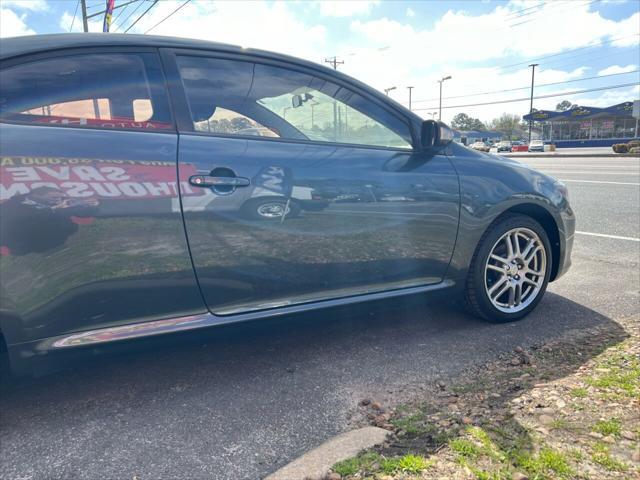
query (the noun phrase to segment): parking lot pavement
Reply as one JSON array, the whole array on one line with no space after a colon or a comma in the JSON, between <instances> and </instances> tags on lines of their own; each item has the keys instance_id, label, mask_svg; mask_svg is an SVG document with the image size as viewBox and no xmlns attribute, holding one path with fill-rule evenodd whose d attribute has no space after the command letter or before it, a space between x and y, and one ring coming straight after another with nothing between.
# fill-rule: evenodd
<instances>
[{"instance_id":1,"label":"parking lot pavement","mask_svg":"<svg viewBox=\"0 0 640 480\"><path fill-rule=\"evenodd\" d=\"M3 384L0 400L0 477L5 478L170 478L259 479L335 434L345 431L358 419L356 403L364 396L386 402L406 400L437 380L451 382L467 370L519 345L528 346L573 330L600 325L616 328L615 318L639 312L640 190L640 182L637 159L564 159L561 164L549 158L526 162L567 181L578 222L573 268L553 285L535 312L519 323L499 325L481 323L446 303L425 304L419 297L296 316L292 318L220 328L199 339L89 363L71 372Z\"/></svg>"}]
</instances>

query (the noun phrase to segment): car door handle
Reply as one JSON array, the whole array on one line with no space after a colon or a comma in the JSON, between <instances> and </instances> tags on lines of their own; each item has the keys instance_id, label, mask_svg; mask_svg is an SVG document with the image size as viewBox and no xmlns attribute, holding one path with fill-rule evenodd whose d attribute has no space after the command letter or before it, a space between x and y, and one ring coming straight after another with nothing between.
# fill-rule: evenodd
<instances>
[{"instance_id":1,"label":"car door handle","mask_svg":"<svg viewBox=\"0 0 640 480\"><path fill-rule=\"evenodd\" d=\"M194 175L189 178L189 183L194 186L203 187L217 187L221 186L240 187L245 187L250 185L250 181L248 178L240 177L227 177L204 175Z\"/></svg>"}]
</instances>

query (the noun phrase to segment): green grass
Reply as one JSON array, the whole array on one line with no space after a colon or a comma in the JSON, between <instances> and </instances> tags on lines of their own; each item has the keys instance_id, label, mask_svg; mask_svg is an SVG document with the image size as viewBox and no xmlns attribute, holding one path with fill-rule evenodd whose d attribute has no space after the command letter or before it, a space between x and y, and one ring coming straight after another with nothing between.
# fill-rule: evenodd
<instances>
[{"instance_id":1,"label":"green grass","mask_svg":"<svg viewBox=\"0 0 640 480\"><path fill-rule=\"evenodd\" d=\"M588 392L586 388L578 387L579 388L574 388L569 392L572 397L577 398L586 398L588 394Z\"/></svg>"},{"instance_id":2,"label":"green grass","mask_svg":"<svg viewBox=\"0 0 640 480\"><path fill-rule=\"evenodd\" d=\"M615 352L599 364L599 367L608 369L608 371L587 379L587 383L599 389L618 392L624 396L634 398L640 398L640 359L630 353L619 352Z\"/></svg>"},{"instance_id":3,"label":"green grass","mask_svg":"<svg viewBox=\"0 0 640 480\"><path fill-rule=\"evenodd\" d=\"M336 463L332 468L332 470L342 476L354 475L360 471L370 471L375 463L379 464L384 460L382 456L374 452L366 452L355 457Z\"/></svg>"},{"instance_id":4,"label":"green grass","mask_svg":"<svg viewBox=\"0 0 640 480\"><path fill-rule=\"evenodd\" d=\"M401 472L415 474L420 473L430 467L432 463L426 460L424 457L412 454L408 454L401 457L391 458L383 460L381 466L383 472L387 474L392 474Z\"/></svg>"},{"instance_id":5,"label":"green grass","mask_svg":"<svg viewBox=\"0 0 640 480\"><path fill-rule=\"evenodd\" d=\"M417 436L430 435L436 445L446 444L451 436L445 431L440 429L434 424L426 422L426 414L422 412L418 412L398 418L393 419L389 422L397 428L403 430L410 436Z\"/></svg>"},{"instance_id":6,"label":"green grass","mask_svg":"<svg viewBox=\"0 0 640 480\"><path fill-rule=\"evenodd\" d=\"M574 471L564 453L552 449L544 446L537 455L531 455L525 454L520 456L517 460L517 464L531 475L537 478L548 478L549 474L554 474L560 478L572 478L574 475Z\"/></svg>"},{"instance_id":7,"label":"green grass","mask_svg":"<svg viewBox=\"0 0 640 480\"><path fill-rule=\"evenodd\" d=\"M481 453L481 449L474 443L469 440L461 438L457 438L449 442L449 447L458 455L462 457L469 458L477 458Z\"/></svg>"},{"instance_id":8,"label":"green grass","mask_svg":"<svg viewBox=\"0 0 640 480\"><path fill-rule=\"evenodd\" d=\"M566 419L562 418L558 418L556 419L555 419L551 422L550 427L557 430L564 429L569 429L570 425L570 424Z\"/></svg>"},{"instance_id":9,"label":"green grass","mask_svg":"<svg viewBox=\"0 0 640 480\"><path fill-rule=\"evenodd\" d=\"M593 448L593 452L591 456L592 461L600 465L606 469L610 471L614 471L623 472L627 471L628 467L626 464L616 459L610 455L608 447L602 443L596 443Z\"/></svg>"},{"instance_id":10,"label":"green grass","mask_svg":"<svg viewBox=\"0 0 640 480\"><path fill-rule=\"evenodd\" d=\"M622 428L622 424L619 419L612 418L612 419L600 421L594 425L593 430L594 431L606 436L612 435L619 438Z\"/></svg>"}]
</instances>

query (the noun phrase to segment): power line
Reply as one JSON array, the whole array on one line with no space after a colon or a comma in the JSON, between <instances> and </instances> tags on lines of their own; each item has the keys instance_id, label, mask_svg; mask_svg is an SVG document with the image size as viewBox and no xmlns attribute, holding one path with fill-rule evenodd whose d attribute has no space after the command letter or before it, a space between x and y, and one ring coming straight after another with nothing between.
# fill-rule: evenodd
<instances>
[{"instance_id":1,"label":"power line","mask_svg":"<svg viewBox=\"0 0 640 480\"><path fill-rule=\"evenodd\" d=\"M137 0L137 5L135 9L128 15L126 19L123 20L122 24L119 24L114 31L115 32L121 25L125 25L127 22L138 10L146 1L147 0Z\"/></svg>"},{"instance_id":2,"label":"power line","mask_svg":"<svg viewBox=\"0 0 640 480\"><path fill-rule=\"evenodd\" d=\"M634 34L613 38L605 41L601 41L597 44L574 48L566 51L540 57L534 58L524 61L512 64L492 67L493 68L498 68L502 70L508 69L512 67L528 64L532 62L539 62L539 61L567 54L586 49L600 47L618 40L639 36L640 34Z\"/></svg>"},{"instance_id":3,"label":"power line","mask_svg":"<svg viewBox=\"0 0 640 480\"><path fill-rule=\"evenodd\" d=\"M535 99L542 99L563 96L569 96L579 94L612 89L623 88L631 86L637 86L636 82L632 83L629 83L597 88L578 90L567 92L543 95L532 98ZM461 108L499 104L519 102L524 101L529 101L531 97L524 97L522 98L512 99L497 101L472 104L447 106L441 107L444 109ZM424 108L415 108L412 110L438 110L438 107L426 107Z\"/></svg>"},{"instance_id":4,"label":"power line","mask_svg":"<svg viewBox=\"0 0 640 480\"><path fill-rule=\"evenodd\" d=\"M157 4L158 0L153 0L153 2L149 7L149 8L142 13L124 32L125 33L126 33L137 24L138 21L142 18Z\"/></svg>"},{"instance_id":5,"label":"power line","mask_svg":"<svg viewBox=\"0 0 640 480\"><path fill-rule=\"evenodd\" d=\"M125 12L131 3L127 3L118 13L115 17L112 22L112 24L116 24L115 23L120 16ZM134 0L133 3L137 2L137 0Z\"/></svg>"},{"instance_id":6,"label":"power line","mask_svg":"<svg viewBox=\"0 0 640 480\"><path fill-rule=\"evenodd\" d=\"M159 22L144 32L146 34L150 31L155 28L161 24L169 18L176 13L191 1L192 0L187 0L183 3L173 11L167 16Z\"/></svg>"},{"instance_id":7,"label":"power line","mask_svg":"<svg viewBox=\"0 0 640 480\"><path fill-rule=\"evenodd\" d=\"M597 76L587 77L556 82L552 82L543 84L536 84L537 88L543 87L590 80L610 77L612 76L625 75L640 72L640 70L634 70L632 71L615 73ZM530 88L530 86L523 87L519 87L515 88L491 91L445 97L442 99L449 99L462 98L485 95L503 93L521 90L525 90ZM436 101L440 98L429 98L431 99L413 100L414 103L433 101Z\"/></svg>"},{"instance_id":8,"label":"power line","mask_svg":"<svg viewBox=\"0 0 640 480\"><path fill-rule=\"evenodd\" d=\"M70 28L69 27L69 32L71 32L73 28L74 23L76 18L77 12L80 4L80 0L77 0L77 1L73 17Z\"/></svg>"}]
</instances>

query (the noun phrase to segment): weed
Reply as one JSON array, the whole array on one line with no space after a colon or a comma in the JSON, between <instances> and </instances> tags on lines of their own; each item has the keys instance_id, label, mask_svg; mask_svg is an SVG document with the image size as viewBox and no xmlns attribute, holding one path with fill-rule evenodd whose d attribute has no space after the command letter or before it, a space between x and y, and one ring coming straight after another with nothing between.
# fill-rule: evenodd
<instances>
[{"instance_id":1,"label":"weed","mask_svg":"<svg viewBox=\"0 0 640 480\"><path fill-rule=\"evenodd\" d=\"M569 392L571 396L575 397L576 398L586 398L588 394L587 388L579 387L578 388L574 388Z\"/></svg>"},{"instance_id":2,"label":"weed","mask_svg":"<svg viewBox=\"0 0 640 480\"><path fill-rule=\"evenodd\" d=\"M612 457L609 452L609 448L605 445L601 443L594 444L593 450L594 450L591 456L592 461L600 465L606 469L612 471L616 471L623 472L627 470L628 466L624 463Z\"/></svg>"},{"instance_id":3,"label":"weed","mask_svg":"<svg viewBox=\"0 0 640 480\"><path fill-rule=\"evenodd\" d=\"M342 476L353 475L360 471L371 469L373 464L381 461L382 457L375 452L366 452L352 458L336 463L332 468L332 470Z\"/></svg>"},{"instance_id":4,"label":"weed","mask_svg":"<svg viewBox=\"0 0 640 480\"><path fill-rule=\"evenodd\" d=\"M593 428L594 431L602 434L603 435L612 435L616 437L620 436L621 431L622 427L620 420L614 418L612 419L600 421L595 424Z\"/></svg>"},{"instance_id":5,"label":"weed","mask_svg":"<svg viewBox=\"0 0 640 480\"><path fill-rule=\"evenodd\" d=\"M381 467L384 473L391 474L401 472L414 474L419 473L429 468L432 463L428 461L423 457L410 454L400 457L385 459L381 462Z\"/></svg>"}]
</instances>

